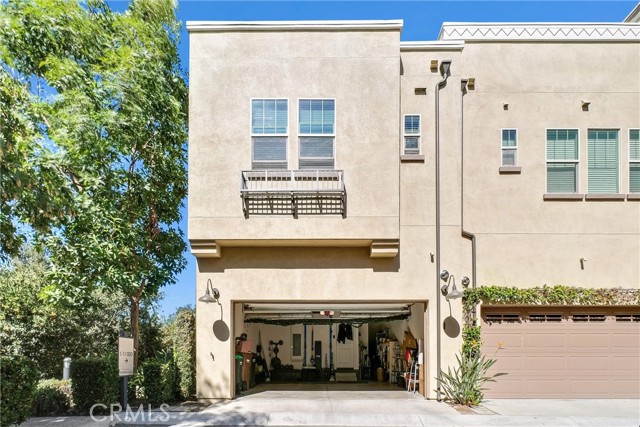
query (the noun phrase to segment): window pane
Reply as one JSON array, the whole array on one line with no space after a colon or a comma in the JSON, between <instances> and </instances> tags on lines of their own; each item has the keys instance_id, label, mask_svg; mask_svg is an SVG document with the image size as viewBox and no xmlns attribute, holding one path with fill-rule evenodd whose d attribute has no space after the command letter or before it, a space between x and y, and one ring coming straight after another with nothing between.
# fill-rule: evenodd
<instances>
[{"instance_id":1,"label":"window pane","mask_svg":"<svg viewBox=\"0 0 640 427\"><path fill-rule=\"evenodd\" d=\"M333 169L335 165L334 154L334 137L302 137L299 139L300 145L299 169Z\"/></svg>"},{"instance_id":2,"label":"window pane","mask_svg":"<svg viewBox=\"0 0 640 427\"><path fill-rule=\"evenodd\" d=\"M420 117L417 115L409 115L405 116L404 128L405 134L419 134L420 132Z\"/></svg>"},{"instance_id":3,"label":"window pane","mask_svg":"<svg viewBox=\"0 0 640 427\"><path fill-rule=\"evenodd\" d=\"M516 136L516 130L512 129L504 129L506 130L502 130L502 147L514 147L517 145Z\"/></svg>"},{"instance_id":4,"label":"window pane","mask_svg":"<svg viewBox=\"0 0 640 427\"><path fill-rule=\"evenodd\" d=\"M601 130L588 130L588 191L591 193L618 193L618 144L617 131Z\"/></svg>"},{"instance_id":5,"label":"window pane","mask_svg":"<svg viewBox=\"0 0 640 427\"><path fill-rule=\"evenodd\" d=\"M404 154L419 154L420 150L419 149L419 137L416 137L408 136L406 137L405 138L405 147Z\"/></svg>"},{"instance_id":6,"label":"window pane","mask_svg":"<svg viewBox=\"0 0 640 427\"><path fill-rule=\"evenodd\" d=\"M547 160L578 160L578 130L564 130L560 129L558 130L547 130Z\"/></svg>"},{"instance_id":7,"label":"window pane","mask_svg":"<svg viewBox=\"0 0 640 427\"><path fill-rule=\"evenodd\" d=\"M335 130L334 128L335 120L335 102L332 100L300 100L299 105L299 134L333 134Z\"/></svg>"},{"instance_id":8,"label":"window pane","mask_svg":"<svg viewBox=\"0 0 640 427\"><path fill-rule=\"evenodd\" d=\"M630 178L629 191L633 193L640 193L640 163L631 163L630 166Z\"/></svg>"},{"instance_id":9,"label":"window pane","mask_svg":"<svg viewBox=\"0 0 640 427\"><path fill-rule=\"evenodd\" d=\"M577 165L573 163L549 163L547 166L547 193L574 193L577 191L576 180Z\"/></svg>"},{"instance_id":10,"label":"window pane","mask_svg":"<svg viewBox=\"0 0 640 427\"><path fill-rule=\"evenodd\" d=\"M516 166L516 149L503 149L502 152L502 165L505 166Z\"/></svg>"},{"instance_id":11,"label":"window pane","mask_svg":"<svg viewBox=\"0 0 640 427\"><path fill-rule=\"evenodd\" d=\"M640 161L640 130L636 129L632 129L634 130L630 130L629 134L630 156L630 160Z\"/></svg>"},{"instance_id":12,"label":"window pane","mask_svg":"<svg viewBox=\"0 0 640 427\"><path fill-rule=\"evenodd\" d=\"M253 155L252 169L256 170L271 169L287 169L286 152L286 137L252 137Z\"/></svg>"},{"instance_id":13,"label":"window pane","mask_svg":"<svg viewBox=\"0 0 640 427\"><path fill-rule=\"evenodd\" d=\"M257 134L266 134L287 133L288 117L288 100L262 99L260 100L252 100L252 117L251 119L252 133Z\"/></svg>"}]
</instances>

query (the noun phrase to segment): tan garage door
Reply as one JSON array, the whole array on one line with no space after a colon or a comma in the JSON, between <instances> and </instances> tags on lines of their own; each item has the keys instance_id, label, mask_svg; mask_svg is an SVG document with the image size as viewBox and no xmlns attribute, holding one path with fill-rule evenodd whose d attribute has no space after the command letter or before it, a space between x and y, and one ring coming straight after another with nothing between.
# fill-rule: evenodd
<instances>
[{"instance_id":1,"label":"tan garage door","mask_svg":"<svg viewBox=\"0 0 640 427\"><path fill-rule=\"evenodd\" d=\"M486 398L640 398L640 308L608 307L604 309L589 307L511 307L481 306L483 353L498 360L492 369L493 372L507 372L506 376L499 377L497 383L487 383Z\"/></svg>"}]
</instances>

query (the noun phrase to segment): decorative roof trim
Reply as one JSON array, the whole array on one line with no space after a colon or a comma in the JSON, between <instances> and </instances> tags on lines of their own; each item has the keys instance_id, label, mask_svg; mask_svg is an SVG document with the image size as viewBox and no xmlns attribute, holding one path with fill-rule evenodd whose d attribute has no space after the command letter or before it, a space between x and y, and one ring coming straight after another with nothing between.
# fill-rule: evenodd
<instances>
[{"instance_id":1,"label":"decorative roof trim","mask_svg":"<svg viewBox=\"0 0 640 427\"><path fill-rule=\"evenodd\" d=\"M400 50L403 51L462 51L464 48L464 41L455 40L451 41L448 40L444 41L400 41Z\"/></svg>"},{"instance_id":2,"label":"decorative roof trim","mask_svg":"<svg viewBox=\"0 0 640 427\"><path fill-rule=\"evenodd\" d=\"M636 23L640 22L640 1L634 8L625 18L623 22L628 23Z\"/></svg>"},{"instance_id":3,"label":"decorative roof trim","mask_svg":"<svg viewBox=\"0 0 640 427\"><path fill-rule=\"evenodd\" d=\"M401 30L403 26L403 20L339 20L321 21L316 21L187 21L186 25L188 32L215 32L238 31L298 31L302 30L323 31L366 30Z\"/></svg>"},{"instance_id":4,"label":"decorative roof trim","mask_svg":"<svg viewBox=\"0 0 640 427\"><path fill-rule=\"evenodd\" d=\"M635 41L640 42L640 24L630 23L443 23L438 39L444 41L448 40L483 41Z\"/></svg>"}]
</instances>

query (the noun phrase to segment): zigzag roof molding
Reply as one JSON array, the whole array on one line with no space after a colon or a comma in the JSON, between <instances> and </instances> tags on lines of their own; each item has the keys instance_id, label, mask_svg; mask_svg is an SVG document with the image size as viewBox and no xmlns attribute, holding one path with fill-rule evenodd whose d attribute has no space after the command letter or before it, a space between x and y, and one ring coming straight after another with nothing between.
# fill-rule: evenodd
<instances>
[{"instance_id":1,"label":"zigzag roof molding","mask_svg":"<svg viewBox=\"0 0 640 427\"><path fill-rule=\"evenodd\" d=\"M491 41L633 41L640 42L640 24L634 23L443 23L438 40L461 40L468 41L472 40Z\"/></svg>"}]
</instances>

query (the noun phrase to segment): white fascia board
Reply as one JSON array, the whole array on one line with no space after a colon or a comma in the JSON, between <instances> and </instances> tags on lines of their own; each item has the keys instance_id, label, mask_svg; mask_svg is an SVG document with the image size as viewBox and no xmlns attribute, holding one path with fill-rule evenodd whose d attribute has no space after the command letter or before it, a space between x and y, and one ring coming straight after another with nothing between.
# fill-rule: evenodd
<instances>
[{"instance_id":1,"label":"white fascia board","mask_svg":"<svg viewBox=\"0 0 640 427\"><path fill-rule=\"evenodd\" d=\"M403 20L332 20L322 21L317 21L187 21L186 26L189 32L251 31L332 31L355 30L401 30L403 26Z\"/></svg>"},{"instance_id":2,"label":"white fascia board","mask_svg":"<svg viewBox=\"0 0 640 427\"><path fill-rule=\"evenodd\" d=\"M640 42L640 24L634 23L469 23L445 22L442 26L437 40L492 41L631 41Z\"/></svg>"},{"instance_id":3,"label":"white fascia board","mask_svg":"<svg viewBox=\"0 0 640 427\"><path fill-rule=\"evenodd\" d=\"M462 51L464 48L464 41L458 40L447 40L443 41L400 41L400 51Z\"/></svg>"}]
</instances>

